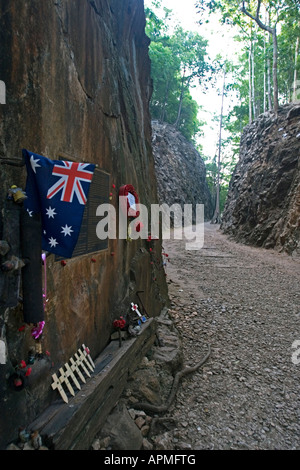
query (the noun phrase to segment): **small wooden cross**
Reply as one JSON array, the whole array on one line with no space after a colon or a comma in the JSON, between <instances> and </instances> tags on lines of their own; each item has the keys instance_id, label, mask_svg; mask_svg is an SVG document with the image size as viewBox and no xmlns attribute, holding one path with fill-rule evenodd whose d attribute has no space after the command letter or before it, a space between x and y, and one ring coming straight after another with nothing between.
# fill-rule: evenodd
<instances>
[{"instance_id":1,"label":"small wooden cross","mask_svg":"<svg viewBox=\"0 0 300 470\"><path fill-rule=\"evenodd\" d=\"M78 352L78 354L81 360L81 364L83 365L83 364L87 365L91 372L93 372L94 369L93 368L87 357L83 352L83 351L79 349Z\"/></svg>"},{"instance_id":2,"label":"small wooden cross","mask_svg":"<svg viewBox=\"0 0 300 470\"><path fill-rule=\"evenodd\" d=\"M82 371L83 370L88 377L92 377L91 376L89 371L93 372L95 368L95 364L91 358L89 349L83 344L82 349L78 349L78 350L70 360L70 364L66 363L63 368L59 368L60 375L59 377L55 374L52 375L53 382L51 385L53 390L58 390L63 400L68 404L68 398L64 389L63 388L64 383L72 396L75 396L74 385L70 383L69 378L73 381L78 390L81 390L81 387L76 375L77 374L82 381L82 382L87 383Z\"/></svg>"},{"instance_id":3,"label":"small wooden cross","mask_svg":"<svg viewBox=\"0 0 300 470\"><path fill-rule=\"evenodd\" d=\"M76 359L76 361L79 367L80 365L88 377L90 377L90 373L89 372L83 363L81 358L79 357L77 353L74 354L74 355Z\"/></svg>"},{"instance_id":4,"label":"small wooden cross","mask_svg":"<svg viewBox=\"0 0 300 470\"><path fill-rule=\"evenodd\" d=\"M77 364L74 360L73 358L70 358L71 365L71 369L72 371L77 373L82 381L85 383L86 383L86 381Z\"/></svg>"},{"instance_id":5,"label":"small wooden cross","mask_svg":"<svg viewBox=\"0 0 300 470\"><path fill-rule=\"evenodd\" d=\"M90 351L88 347L87 347L83 344L82 343L83 353L86 357L87 357L93 368L94 369L95 369L95 365L90 355Z\"/></svg>"},{"instance_id":6,"label":"small wooden cross","mask_svg":"<svg viewBox=\"0 0 300 470\"><path fill-rule=\"evenodd\" d=\"M53 382L51 385L53 390L57 389L59 392L63 400L67 403L68 403L68 400L67 395L66 395L64 390L63 389L61 382L58 378L56 374L53 374L52 376Z\"/></svg>"},{"instance_id":7,"label":"small wooden cross","mask_svg":"<svg viewBox=\"0 0 300 470\"><path fill-rule=\"evenodd\" d=\"M70 383L66 374L62 368L60 368L59 371L61 375L59 379L61 382L62 383L64 382L66 385L69 391L72 396L76 396L75 395L74 391Z\"/></svg>"},{"instance_id":8,"label":"small wooden cross","mask_svg":"<svg viewBox=\"0 0 300 470\"><path fill-rule=\"evenodd\" d=\"M142 316L138 309L138 305L133 303L132 301L131 306L131 310L135 312L140 318L143 323L147 321L146 320L145 316Z\"/></svg>"},{"instance_id":9,"label":"small wooden cross","mask_svg":"<svg viewBox=\"0 0 300 470\"><path fill-rule=\"evenodd\" d=\"M66 363L65 366L66 371L65 373L66 377L70 377L71 378L78 389L81 390L81 387L75 375L70 367L68 363Z\"/></svg>"}]
</instances>

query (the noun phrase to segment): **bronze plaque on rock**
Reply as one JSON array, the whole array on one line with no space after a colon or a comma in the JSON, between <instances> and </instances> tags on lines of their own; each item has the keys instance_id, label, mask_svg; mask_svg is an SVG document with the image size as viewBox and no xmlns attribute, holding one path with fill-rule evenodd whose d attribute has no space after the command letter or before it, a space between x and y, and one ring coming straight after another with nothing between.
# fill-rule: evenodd
<instances>
[{"instance_id":1,"label":"bronze plaque on rock","mask_svg":"<svg viewBox=\"0 0 300 470\"><path fill-rule=\"evenodd\" d=\"M87 201L85 208L79 237L71 258L108 249L108 238L102 240L97 237L96 230L97 224L100 218L96 216L96 212L99 205L109 203L109 189L110 175L102 170L96 169L95 170L90 188ZM55 256L57 261L62 259L60 256Z\"/></svg>"}]
</instances>

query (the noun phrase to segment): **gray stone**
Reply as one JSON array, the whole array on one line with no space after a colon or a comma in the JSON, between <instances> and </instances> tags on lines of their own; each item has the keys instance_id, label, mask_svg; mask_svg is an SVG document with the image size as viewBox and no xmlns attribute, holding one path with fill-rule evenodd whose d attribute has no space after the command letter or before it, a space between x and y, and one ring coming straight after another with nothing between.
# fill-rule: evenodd
<instances>
[{"instance_id":1,"label":"gray stone","mask_svg":"<svg viewBox=\"0 0 300 470\"><path fill-rule=\"evenodd\" d=\"M140 450L143 443L143 437L139 429L129 414L125 405L119 403L110 415L101 432L101 436L110 436L109 448L112 450Z\"/></svg>"}]
</instances>

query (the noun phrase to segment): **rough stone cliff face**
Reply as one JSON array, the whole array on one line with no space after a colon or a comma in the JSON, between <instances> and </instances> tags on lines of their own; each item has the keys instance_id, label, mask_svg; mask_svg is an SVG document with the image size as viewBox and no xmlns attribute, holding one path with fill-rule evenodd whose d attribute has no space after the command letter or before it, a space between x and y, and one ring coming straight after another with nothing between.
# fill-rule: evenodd
<instances>
[{"instance_id":1,"label":"rough stone cliff face","mask_svg":"<svg viewBox=\"0 0 300 470\"><path fill-rule=\"evenodd\" d=\"M165 203L170 206L173 204L179 204L183 207L184 204L192 204L194 208L196 204L204 204L205 219L210 219L213 214L213 205L211 195L206 180L206 174L205 165L199 153L191 143L179 132L171 124L154 122L152 124L152 141L157 179L159 199L161 204Z\"/></svg>"},{"instance_id":2,"label":"rough stone cliff face","mask_svg":"<svg viewBox=\"0 0 300 470\"><path fill-rule=\"evenodd\" d=\"M7 193L12 184L24 188L27 174L21 160L22 147L56 161L60 159L94 163L109 176L109 184L103 190L108 201L118 210L118 188L127 184L133 185L142 204L157 203L157 189L151 145L151 125L148 107L151 94L150 63L148 52L149 40L145 34L145 20L143 0L44 0L3 0L0 5L0 80L6 83L6 104L0 106L0 238L9 237L7 241L18 249L19 238L18 209L13 202L7 200ZM34 419L49 403L58 398L57 391L51 390L51 375L69 360L83 343L89 348L94 359L110 341L113 321L130 310L130 302L138 302L135 292L140 291L146 311L152 316L158 315L167 298L167 292L164 271L152 263L147 241L139 239L129 242L123 239L112 239L105 250L78 256L66 261L64 266L51 254L47 259L47 304L41 351L48 351L51 355L33 363L27 389L18 393L10 388L8 378L20 361L26 360L33 343L28 327L22 332L18 330L23 324L22 302L18 295L19 272L7 273L0 271L1 283L0 325L8 353L5 364L0 366L0 447L14 439L19 427ZM11 256L11 251L0 256L1 264ZM159 259L161 248L158 240L154 248ZM37 240L32 238L32 251L37 245ZM10 286L16 295L9 298Z\"/></svg>"},{"instance_id":3,"label":"rough stone cliff face","mask_svg":"<svg viewBox=\"0 0 300 470\"><path fill-rule=\"evenodd\" d=\"M238 241L248 244L281 250L294 255L300 255L300 105L296 104L280 108L277 120L268 114L263 114L254 122L245 128L241 139L240 158L232 177L227 200L224 211L221 229L226 233L231 235Z\"/></svg>"}]
</instances>

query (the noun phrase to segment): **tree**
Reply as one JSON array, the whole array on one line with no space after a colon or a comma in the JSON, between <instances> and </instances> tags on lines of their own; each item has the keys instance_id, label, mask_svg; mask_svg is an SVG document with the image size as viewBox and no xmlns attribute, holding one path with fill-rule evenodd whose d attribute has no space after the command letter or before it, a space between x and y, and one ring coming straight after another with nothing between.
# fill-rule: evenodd
<instances>
[{"instance_id":1,"label":"tree","mask_svg":"<svg viewBox=\"0 0 300 470\"><path fill-rule=\"evenodd\" d=\"M260 12L261 8L262 0L257 0L257 4L255 16L252 13L246 9L245 4L245 0L242 0L242 6L241 11L257 23L260 28L270 33L272 37L273 41L273 82L274 96L273 94L274 102L274 112L277 116L279 107L278 98L278 86L277 71L278 53L277 32L276 27L277 29L277 19L274 23L273 27L270 26L263 23L260 17ZM251 2L247 2L248 4Z\"/></svg>"},{"instance_id":2,"label":"tree","mask_svg":"<svg viewBox=\"0 0 300 470\"><path fill-rule=\"evenodd\" d=\"M165 45L161 42L152 42L149 50L149 54L151 61L151 73L154 84L152 98L150 104L150 111L153 118L162 121L169 121L170 117L174 114L173 110L177 105L177 100L179 84L178 75L179 75L180 63L179 59L174 55L169 45Z\"/></svg>"},{"instance_id":3,"label":"tree","mask_svg":"<svg viewBox=\"0 0 300 470\"><path fill-rule=\"evenodd\" d=\"M191 32L185 32L181 27L177 27L174 34L171 39L172 49L173 52L180 62L180 94L178 106L178 111L176 119L174 123L175 127L179 129L179 126L182 110L183 99L185 94L190 88L195 80L198 80L201 84L201 80L209 69L208 63L205 61L207 42L199 34Z\"/></svg>"},{"instance_id":4,"label":"tree","mask_svg":"<svg viewBox=\"0 0 300 470\"><path fill-rule=\"evenodd\" d=\"M212 224L218 224L221 222L220 205L220 183L221 161L221 157L222 139L223 117L224 101L225 91L226 71L226 67L224 67L223 82L221 101L221 108L219 128L219 136L218 157L217 170L216 193L216 200L215 209L213 217L211 221Z\"/></svg>"},{"instance_id":5,"label":"tree","mask_svg":"<svg viewBox=\"0 0 300 470\"><path fill-rule=\"evenodd\" d=\"M254 21L259 29L268 34L272 40L270 46L264 34L263 51L264 72L262 76L264 93L263 97L264 111L267 107L266 95L268 99L268 106L270 111L273 106L276 115L278 111L279 98L286 95L286 100L290 101L287 90L292 88L292 80L297 83L297 74L299 70L298 52L299 42L300 8L299 0L217 0L197 0L197 5L202 16L205 11L213 12L220 11L222 22L237 25L243 34L244 38L249 37L249 27ZM253 47L254 43L250 41L250 48L248 57L249 71L249 116L251 121L253 115L256 110L251 104L255 105L256 101L258 80L256 71L257 57L260 61L260 47L255 40L255 56ZM294 75L291 76L291 66L287 72L288 63L294 63ZM288 53L289 60L281 51L283 44ZM246 24L241 17L250 17L250 24ZM294 55L291 59L291 45L292 43ZM280 21L281 27L279 34L277 26ZM271 98L271 90L273 86L273 104ZM288 39L283 43L283 34ZM255 32L259 42L261 36ZM270 49L272 53L272 63L269 53ZM273 71L271 81L271 67Z\"/></svg>"},{"instance_id":6,"label":"tree","mask_svg":"<svg viewBox=\"0 0 300 470\"><path fill-rule=\"evenodd\" d=\"M172 124L185 135L188 140L192 140L200 130L201 124L197 117L199 106L191 95L191 89L197 81L201 82L210 68L206 56L207 41L196 33L184 31L182 27L177 26L171 35L167 26L167 21L170 17L171 10L163 9L165 19L161 20L149 7L146 11L146 32L150 39L149 55L151 60L151 74L153 81L153 92L150 104L150 110L152 118ZM161 2L154 2L154 6L159 6Z\"/></svg>"},{"instance_id":7,"label":"tree","mask_svg":"<svg viewBox=\"0 0 300 470\"><path fill-rule=\"evenodd\" d=\"M287 101L297 101L297 84L300 71L299 49L300 27L300 1L299 3L299 7L294 9L289 9L289 15L286 15L284 22L282 24L280 34L278 37L278 43L279 55L278 59L279 79L279 93L283 93Z\"/></svg>"},{"instance_id":8,"label":"tree","mask_svg":"<svg viewBox=\"0 0 300 470\"><path fill-rule=\"evenodd\" d=\"M296 40L295 51L294 70L294 74L293 91L293 101L297 101L297 69L299 50L299 36L297 36ZM299 25L300 27L300 24Z\"/></svg>"}]
</instances>

